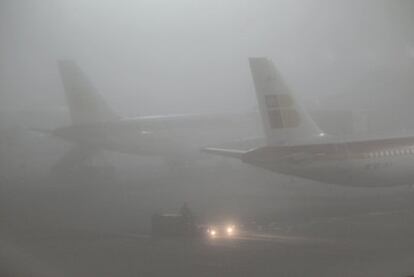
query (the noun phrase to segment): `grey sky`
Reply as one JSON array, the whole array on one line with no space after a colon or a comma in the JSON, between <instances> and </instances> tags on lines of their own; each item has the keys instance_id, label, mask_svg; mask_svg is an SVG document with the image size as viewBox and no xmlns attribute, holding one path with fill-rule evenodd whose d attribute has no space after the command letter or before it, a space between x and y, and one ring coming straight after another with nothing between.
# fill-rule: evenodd
<instances>
[{"instance_id":1,"label":"grey sky","mask_svg":"<svg viewBox=\"0 0 414 277\"><path fill-rule=\"evenodd\" d=\"M412 30L414 5L412 1L345 1L311 0L299 1L205 0L193 1L187 0L105 1L1 0L0 5L0 97L2 106L41 107L63 104L63 94L55 63L59 59L75 59L114 108L127 115L145 114L202 112L252 109L256 105L246 58L250 56L268 56L274 59L294 89L309 103L330 94L353 92L364 78L379 71L387 76L404 72L407 80L413 71L414 37Z\"/></svg>"}]
</instances>

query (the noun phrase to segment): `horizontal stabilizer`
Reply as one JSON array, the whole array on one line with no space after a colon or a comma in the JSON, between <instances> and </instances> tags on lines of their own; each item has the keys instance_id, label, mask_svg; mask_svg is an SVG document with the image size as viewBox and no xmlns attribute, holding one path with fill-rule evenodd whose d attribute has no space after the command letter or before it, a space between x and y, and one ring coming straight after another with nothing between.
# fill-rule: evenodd
<instances>
[{"instance_id":1,"label":"horizontal stabilizer","mask_svg":"<svg viewBox=\"0 0 414 277\"><path fill-rule=\"evenodd\" d=\"M238 159L242 159L243 155L247 153L247 151L232 149L213 148L205 148L201 150L207 153L217 155L234 158Z\"/></svg>"}]
</instances>

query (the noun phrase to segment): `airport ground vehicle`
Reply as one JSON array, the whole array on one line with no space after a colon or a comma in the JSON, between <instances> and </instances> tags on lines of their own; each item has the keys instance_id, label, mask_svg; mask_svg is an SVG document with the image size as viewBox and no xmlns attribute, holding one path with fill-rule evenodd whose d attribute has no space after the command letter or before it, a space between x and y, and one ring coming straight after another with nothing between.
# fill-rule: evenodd
<instances>
[{"instance_id":1,"label":"airport ground vehicle","mask_svg":"<svg viewBox=\"0 0 414 277\"><path fill-rule=\"evenodd\" d=\"M221 224L217 226L211 226L206 229L207 235L211 238L230 238L235 237L235 236L237 233L237 229L235 225L233 224Z\"/></svg>"},{"instance_id":2,"label":"airport ground vehicle","mask_svg":"<svg viewBox=\"0 0 414 277\"><path fill-rule=\"evenodd\" d=\"M151 235L154 237L184 237L189 238L200 237L205 233L202 228L197 226L194 221L190 220L181 214L154 214L151 219Z\"/></svg>"},{"instance_id":3,"label":"airport ground vehicle","mask_svg":"<svg viewBox=\"0 0 414 277\"><path fill-rule=\"evenodd\" d=\"M233 224L218 224L205 226L203 225L198 225L193 221L189 221L181 214L154 214L151 219L151 235L155 238L168 237L197 238L234 238L237 234L237 227Z\"/></svg>"},{"instance_id":4,"label":"airport ground vehicle","mask_svg":"<svg viewBox=\"0 0 414 277\"><path fill-rule=\"evenodd\" d=\"M196 225L194 216L192 211L188 207L187 203L184 203L182 207L180 208L179 213L154 214L151 219L151 235L154 237L188 237L186 238L198 237L206 233L204 229Z\"/></svg>"},{"instance_id":5,"label":"airport ground vehicle","mask_svg":"<svg viewBox=\"0 0 414 277\"><path fill-rule=\"evenodd\" d=\"M168 237L197 238L227 238L234 237L236 233L236 226L232 224L200 225L196 223L193 214L185 203L181 208L179 213L154 214L151 218L151 236L155 238Z\"/></svg>"}]
</instances>

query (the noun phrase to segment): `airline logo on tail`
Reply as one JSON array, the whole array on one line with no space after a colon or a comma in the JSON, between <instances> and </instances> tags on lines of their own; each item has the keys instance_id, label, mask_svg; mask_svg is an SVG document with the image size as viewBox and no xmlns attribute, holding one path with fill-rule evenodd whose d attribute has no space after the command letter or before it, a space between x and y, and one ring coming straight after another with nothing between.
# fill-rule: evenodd
<instances>
[{"instance_id":1,"label":"airline logo on tail","mask_svg":"<svg viewBox=\"0 0 414 277\"><path fill-rule=\"evenodd\" d=\"M296 100L293 94L275 67L272 61L266 58L259 57L257 58L250 58L249 62L261 115L266 138L269 145L282 145L302 143L302 140L316 136L322 132L319 129L301 105Z\"/></svg>"}]
</instances>

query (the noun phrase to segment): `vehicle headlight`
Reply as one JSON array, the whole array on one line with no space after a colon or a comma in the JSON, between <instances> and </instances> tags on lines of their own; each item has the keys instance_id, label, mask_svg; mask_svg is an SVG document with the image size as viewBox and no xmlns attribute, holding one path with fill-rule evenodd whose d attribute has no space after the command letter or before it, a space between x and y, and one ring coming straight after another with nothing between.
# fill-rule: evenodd
<instances>
[{"instance_id":1,"label":"vehicle headlight","mask_svg":"<svg viewBox=\"0 0 414 277\"><path fill-rule=\"evenodd\" d=\"M230 225L226 227L226 231L227 235L231 236L232 235L233 235L235 231L235 227L231 225Z\"/></svg>"},{"instance_id":2,"label":"vehicle headlight","mask_svg":"<svg viewBox=\"0 0 414 277\"><path fill-rule=\"evenodd\" d=\"M215 229L210 229L208 232L211 237L216 237L217 235L217 230Z\"/></svg>"}]
</instances>

